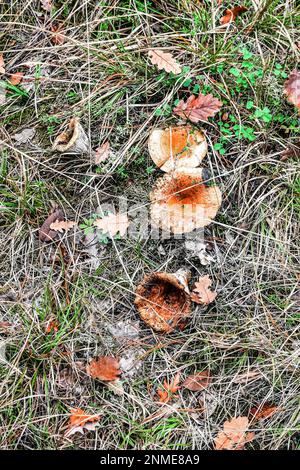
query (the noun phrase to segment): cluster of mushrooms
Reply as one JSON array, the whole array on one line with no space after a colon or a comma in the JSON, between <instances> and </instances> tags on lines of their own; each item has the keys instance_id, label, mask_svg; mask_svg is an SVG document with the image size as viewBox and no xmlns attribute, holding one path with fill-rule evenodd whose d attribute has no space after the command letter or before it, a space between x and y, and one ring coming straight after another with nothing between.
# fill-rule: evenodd
<instances>
[{"instance_id":1,"label":"cluster of mushrooms","mask_svg":"<svg viewBox=\"0 0 300 470\"><path fill-rule=\"evenodd\" d=\"M211 185L211 181L207 181L206 172L200 165L208 150L205 136L201 131L190 126L186 125L161 129L155 129L151 132L148 144L150 156L157 166L167 174L157 180L155 187L150 194L151 206L151 221L159 228L177 234L190 232L210 224L216 215L221 203L221 191L216 185ZM191 311L191 300L188 285L190 273L180 270L173 274L164 272L155 272L145 277L136 290L135 304L142 319L155 331L167 333L184 324Z\"/></svg>"}]
</instances>

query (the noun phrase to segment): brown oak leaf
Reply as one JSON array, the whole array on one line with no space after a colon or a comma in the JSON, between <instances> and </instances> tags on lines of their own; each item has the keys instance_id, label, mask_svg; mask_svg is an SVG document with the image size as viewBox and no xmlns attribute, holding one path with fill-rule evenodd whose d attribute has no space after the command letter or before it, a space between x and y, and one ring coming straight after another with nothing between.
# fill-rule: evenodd
<instances>
[{"instance_id":1,"label":"brown oak leaf","mask_svg":"<svg viewBox=\"0 0 300 470\"><path fill-rule=\"evenodd\" d=\"M77 224L75 223L77 222L65 220L67 221L60 220L62 221L58 220L50 224L50 229L58 232L63 233L63 231L67 231L74 227Z\"/></svg>"},{"instance_id":2,"label":"brown oak leaf","mask_svg":"<svg viewBox=\"0 0 300 470\"><path fill-rule=\"evenodd\" d=\"M120 236L124 236L128 227L130 223L126 214L122 214L118 213L116 214L110 213L109 215L104 217L101 219L96 219L93 225L99 229L101 229L104 233L108 233L112 238L119 232Z\"/></svg>"},{"instance_id":3,"label":"brown oak leaf","mask_svg":"<svg viewBox=\"0 0 300 470\"><path fill-rule=\"evenodd\" d=\"M23 79L23 75L25 75L21 72L16 72L10 76L9 81L12 85L17 85L21 83Z\"/></svg>"},{"instance_id":4,"label":"brown oak leaf","mask_svg":"<svg viewBox=\"0 0 300 470\"><path fill-rule=\"evenodd\" d=\"M199 281L195 283L195 287L192 292L191 297L191 299L195 302L200 304L207 305L214 301L217 295L217 293L213 291L212 291L208 288L211 286L212 282L208 275L201 277L197 280Z\"/></svg>"},{"instance_id":5,"label":"brown oak leaf","mask_svg":"<svg viewBox=\"0 0 300 470\"><path fill-rule=\"evenodd\" d=\"M234 22L237 17L238 16L248 10L248 8L244 6L237 6L231 9L227 9L224 16L220 19L221 24L227 24L233 22Z\"/></svg>"},{"instance_id":6,"label":"brown oak leaf","mask_svg":"<svg viewBox=\"0 0 300 470\"><path fill-rule=\"evenodd\" d=\"M292 104L296 106L300 115L300 71L296 70L295 70L290 73L290 74L284 85L284 91L287 96L288 101Z\"/></svg>"},{"instance_id":7,"label":"brown oak leaf","mask_svg":"<svg viewBox=\"0 0 300 470\"><path fill-rule=\"evenodd\" d=\"M175 393L179 390L180 374L181 373L177 373L170 383L165 378L163 385L163 389L159 389L158 388L157 393L159 397L159 402L164 403L168 403L173 397Z\"/></svg>"},{"instance_id":8,"label":"brown oak leaf","mask_svg":"<svg viewBox=\"0 0 300 470\"><path fill-rule=\"evenodd\" d=\"M110 145L109 141L106 141L106 142L96 149L94 159L95 157L95 164L97 165L106 161L109 156Z\"/></svg>"},{"instance_id":9,"label":"brown oak leaf","mask_svg":"<svg viewBox=\"0 0 300 470\"><path fill-rule=\"evenodd\" d=\"M250 414L253 418L254 420L258 420L266 418L272 416L272 415L280 410L279 407L266 403L260 406L250 408Z\"/></svg>"},{"instance_id":10,"label":"brown oak leaf","mask_svg":"<svg viewBox=\"0 0 300 470\"><path fill-rule=\"evenodd\" d=\"M47 218L39 230L39 239L44 242L52 241L56 238L58 234L56 230L51 229L51 224L57 221L63 221L64 217L64 215L61 209L57 208L47 217Z\"/></svg>"},{"instance_id":11,"label":"brown oak leaf","mask_svg":"<svg viewBox=\"0 0 300 470\"><path fill-rule=\"evenodd\" d=\"M189 376L188 376L182 384L183 387L192 391L199 391L205 389L209 385L211 381L211 377L210 376L209 371L205 370Z\"/></svg>"},{"instance_id":12,"label":"brown oak leaf","mask_svg":"<svg viewBox=\"0 0 300 470\"><path fill-rule=\"evenodd\" d=\"M150 58L150 60L153 65L157 65L158 69L160 70L164 70L169 73L170 72L177 74L181 73L182 69L180 65L178 63L174 58L171 53L166 53L160 50L156 49L157 50L150 50L148 54Z\"/></svg>"},{"instance_id":13,"label":"brown oak leaf","mask_svg":"<svg viewBox=\"0 0 300 470\"><path fill-rule=\"evenodd\" d=\"M0 54L0 74L5 74L5 68L4 59L2 54Z\"/></svg>"},{"instance_id":14,"label":"brown oak leaf","mask_svg":"<svg viewBox=\"0 0 300 470\"><path fill-rule=\"evenodd\" d=\"M213 117L221 108L222 104L218 99L214 98L211 94L205 95L200 93L197 98L195 95L191 95L187 100L188 101L181 100L178 104L173 110L173 113L179 116L184 119L189 119L192 123L197 123L200 121L207 121L209 117Z\"/></svg>"},{"instance_id":15,"label":"brown oak leaf","mask_svg":"<svg viewBox=\"0 0 300 470\"><path fill-rule=\"evenodd\" d=\"M224 422L223 427L223 431L220 431L214 441L215 445L215 450L243 450L246 443L247 443L253 440L256 435L252 432L248 432L249 422L247 417L238 417Z\"/></svg>"},{"instance_id":16,"label":"brown oak leaf","mask_svg":"<svg viewBox=\"0 0 300 470\"><path fill-rule=\"evenodd\" d=\"M68 437L78 432L84 435L84 430L94 431L96 429L96 425L100 419L100 415L89 415L85 413L81 408L75 408L70 410L71 412L68 425L68 429L65 435Z\"/></svg>"},{"instance_id":17,"label":"brown oak leaf","mask_svg":"<svg viewBox=\"0 0 300 470\"><path fill-rule=\"evenodd\" d=\"M92 378L96 378L100 380L109 382L114 381L118 379L121 372L119 363L118 359L112 356L100 356L97 358L92 360L87 367L87 372Z\"/></svg>"}]
</instances>

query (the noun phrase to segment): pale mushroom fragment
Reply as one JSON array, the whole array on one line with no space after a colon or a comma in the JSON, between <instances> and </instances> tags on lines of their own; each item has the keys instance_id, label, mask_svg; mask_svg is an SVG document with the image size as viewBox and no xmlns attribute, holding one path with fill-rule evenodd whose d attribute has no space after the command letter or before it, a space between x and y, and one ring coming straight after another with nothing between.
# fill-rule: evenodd
<instances>
[{"instance_id":1,"label":"pale mushroom fragment","mask_svg":"<svg viewBox=\"0 0 300 470\"><path fill-rule=\"evenodd\" d=\"M195 229L203 227L210 224L215 217L221 204L221 192L217 185L208 185L204 178L205 170L201 168L180 168L171 173L159 178L153 190L150 194L151 206L151 217L153 224L163 230L177 234L190 232Z\"/></svg>"},{"instance_id":2,"label":"pale mushroom fragment","mask_svg":"<svg viewBox=\"0 0 300 470\"><path fill-rule=\"evenodd\" d=\"M207 144L205 136L201 131L190 126L179 126L177 127L171 127L164 129L153 129L149 137L148 146L150 155L155 164L162 170L168 173L176 168L183 167L198 167L205 156L207 152Z\"/></svg>"},{"instance_id":3,"label":"pale mushroom fragment","mask_svg":"<svg viewBox=\"0 0 300 470\"><path fill-rule=\"evenodd\" d=\"M58 136L55 140L53 145L53 149L63 153L78 154L85 154L89 152L90 148L90 144L89 139L80 123L78 118L75 117L70 120L67 131L60 134Z\"/></svg>"},{"instance_id":4,"label":"pale mushroom fragment","mask_svg":"<svg viewBox=\"0 0 300 470\"><path fill-rule=\"evenodd\" d=\"M190 297L187 288L187 284L190 274L187 270L184 274L181 269L179 274L175 274L163 272L155 272L145 277L137 288L136 292L135 305L142 319L152 328L156 331L166 333L170 332L190 315L191 303Z\"/></svg>"}]
</instances>

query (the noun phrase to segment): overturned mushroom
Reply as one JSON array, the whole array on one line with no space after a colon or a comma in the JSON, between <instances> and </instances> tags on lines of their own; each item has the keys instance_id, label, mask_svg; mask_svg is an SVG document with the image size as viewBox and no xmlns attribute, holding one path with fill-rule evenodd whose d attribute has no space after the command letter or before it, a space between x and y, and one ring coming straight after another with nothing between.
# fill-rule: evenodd
<instances>
[{"instance_id":1,"label":"overturned mushroom","mask_svg":"<svg viewBox=\"0 0 300 470\"><path fill-rule=\"evenodd\" d=\"M148 146L150 155L155 164L163 171L168 172L176 168L183 167L198 167L207 153L207 143L204 135L201 131L190 126L180 126L178 127L171 127L164 129L154 129L149 136Z\"/></svg>"},{"instance_id":2,"label":"overturned mushroom","mask_svg":"<svg viewBox=\"0 0 300 470\"><path fill-rule=\"evenodd\" d=\"M181 270L174 274L163 272L155 272L145 277L137 288L136 293L135 304L141 317L150 327L159 332L170 332L186 318L190 315L191 302L187 285L190 273Z\"/></svg>"},{"instance_id":3,"label":"overturned mushroom","mask_svg":"<svg viewBox=\"0 0 300 470\"><path fill-rule=\"evenodd\" d=\"M80 123L77 117L71 119L68 126L68 130L60 134L55 140L53 145L53 149L63 153L83 154L89 152L90 146L89 139Z\"/></svg>"},{"instance_id":4,"label":"overturned mushroom","mask_svg":"<svg viewBox=\"0 0 300 470\"><path fill-rule=\"evenodd\" d=\"M164 230L172 232L176 234L189 232L197 228L203 227L211 223L215 216L221 204L221 194L220 189L216 186L208 186L206 181L205 170L201 168L181 168L158 179L153 191L150 193L151 207L151 219L156 226Z\"/></svg>"}]
</instances>

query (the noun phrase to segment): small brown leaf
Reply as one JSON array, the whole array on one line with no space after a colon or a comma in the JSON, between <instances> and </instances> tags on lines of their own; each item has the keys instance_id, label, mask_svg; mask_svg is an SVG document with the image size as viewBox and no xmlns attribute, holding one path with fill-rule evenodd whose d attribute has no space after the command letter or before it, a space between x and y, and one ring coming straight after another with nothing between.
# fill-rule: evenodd
<instances>
[{"instance_id":1,"label":"small brown leaf","mask_svg":"<svg viewBox=\"0 0 300 470\"><path fill-rule=\"evenodd\" d=\"M196 98L195 95L191 95L187 100L188 101L181 100L178 104L173 110L173 113L179 116L184 119L188 119L192 122L197 123L200 121L207 121L209 117L213 117L221 108L222 104L219 100L215 98L210 94L206 95L200 94Z\"/></svg>"},{"instance_id":2,"label":"small brown leaf","mask_svg":"<svg viewBox=\"0 0 300 470\"><path fill-rule=\"evenodd\" d=\"M16 72L10 76L9 81L11 84L16 86L22 82L23 76L24 74L21 72Z\"/></svg>"},{"instance_id":3,"label":"small brown leaf","mask_svg":"<svg viewBox=\"0 0 300 470\"><path fill-rule=\"evenodd\" d=\"M89 415L85 413L82 409L78 408L73 408L75 409L71 409L71 412L69 420L68 429L65 435L69 437L77 432L84 434L83 429L87 430L94 431L96 428L95 424L100 420L100 415Z\"/></svg>"},{"instance_id":4,"label":"small brown leaf","mask_svg":"<svg viewBox=\"0 0 300 470\"><path fill-rule=\"evenodd\" d=\"M252 441L255 436L253 432L248 432L249 422L247 417L236 417L238 418L233 418L229 421L225 421L223 425L223 431L220 431L215 439L215 450L243 450L246 443Z\"/></svg>"},{"instance_id":5,"label":"small brown leaf","mask_svg":"<svg viewBox=\"0 0 300 470\"><path fill-rule=\"evenodd\" d=\"M150 50L148 54L150 58L150 60L153 65L157 65L158 69L160 70L164 70L169 73L170 72L177 74L181 73L182 69L180 65L178 63L174 58L171 53L166 53L162 51L157 49L158 50Z\"/></svg>"},{"instance_id":6,"label":"small brown leaf","mask_svg":"<svg viewBox=\"0 0 300 470\"><path fill-rule=\"evenodd\" d=\"M50 229L58 232L63 233L63 231L67 231L74 227L76 224L76 222L72 221L60 221L58 220L50 224Z\"/></svg>"},{"instance_id":7,"label":"small brown leaf","mask_svg":"<svg viewBox=\"0 0 300 470\"><path fill-rule=\"evenodd\" d=\"M41 0L41 5L44 10L48 12L50 12L52 10L53 6L52 0Z\"/></svg>"},{"instance_id":8,"label":"small brown leaf","mask_svg":"<svg viewBox=\"0 0 300 470\"><path fill-rule=\"evenodd\" d=\"M199 391L205 389L209 385L211 381L211 377L210 376L209 371L205 370L189 376L188 376L186 380L184 381L182 385L183 387L192 391Z\"/></svg>"},{"instance_id":9,"label":"small brown leaf","mask_svg":"<svg viewBox=\"0 0 300 470\"><path fill-rule=\"evenodd\" d=\"M261 405L257 407L252 407L250 411L250 415L252 416L254 420L257 420L264 419L271 416L275 413L279 411L280 409L279 407L266 403L261 406Z\"/></svg>"},{"instance_id":10,"label":"small brown leaf","mask_svg":"<svg viewBox=\"0 0 300 470\"><path fill-rule=\"evenodd\" d=\"M0 54L0 74L5 74L5 68L4 59L2 54Z\"/></svg>"},{"instance_id":11,"label":"small brown leaf","mask_svg":"<svg viewBox=\"0 0 300 470\"><path fill-rule=\"evenodd\" d=\"M195 302L200 304L207 305L214 301L217 295L217 293L210 290L209 287L211 286L212 282L208 275L202 277L200 277L198 282L195 283L195 289L194 287L193 292L191 295L191 299Z\"/></svg>"},{"instance_id":12,"label":"small brown leaf","mask_svg":"<svg viewBox=\"0 0 300 470\"><path fill-rule=\"evenodd\" d=\"M58 332L59 328L59 324L58 320L51 320L48 324L45 331L47 335L48 334L54 332Z\"/></svg>"},{"instance_id":13,"label":"small brown leaf","mask_svg":"<svg viewBox=\"0 0 300 470\"><path fill-rule=\"evenodd\" d=\"M64 43L65 41L65 37L62 33L62 25L52 25L51 28L51 32L53 33L51 37L51 42L55 45L60 45Z\"/></svg>"},{"instance_id":14,"label":"small brown leaf","mask_svg":"<svg viewBox=\"0 0 300 470\"><path fill-rule=\"evenodd\" d=\"M44 242L53 241L57 236L57 231L50 228L51 224L57 221L61 221L64 219L64 215L61 209L55 209L47 218L43 224L39 231L39 239Z\"/></svg>"},{"instance_id":15,"label":"small brown leaf","mask_svg":"<svg viewBox=\"0 0 300 470\"><path fill-rule=\"evenodd\" d=\"M109 141L106 141L106 142L96 149L94 160L96 165L97 165L106 161L109 156L110 145Z\"/></svg>"},{"instance_id":16,"label":"small brown leaf","mask_svg":"<svg viewBox=\"0 0 300 470\"><path fill-rule=\"evenodd\" d=\"M180 375L179 371L175 376L171 382L168 382L165 378L163 385L163 390L158 388L157 393L159 397L159 402L164 403L168 403L173 397L175 393L179 390Z\"/></svg>"},{"instance_id":17,"label":"small brown leaf","mask_svg":"<svg viewBox=\"0 0 300 470\"><path fill-rule=\"evenodd\" d=\"M109 215L104 217L101 219L96 219L93 225L99 229L101 229L104 233L108 233L112 238L119 232L120 236L124 236L128 227L130 223L126 214L122 214L118 213L116 214L110 213Z\"/></svg>"},{"instance_id":18,"label":"small brown leaf","mask_svg":"<svg viewBox=\"0 0 300 470\"><path fill-rule=\"evenodd\" d=\"M100 356L97 358L92 360L87 367L87 372L92 378L96 378L100 380L109 382L117 380L120 377L118 377L121 373L119 362L119 360L112 356Z\"/></svg>"},{"instance_id":19,"label":"small brown leaf","mask_svg":"<svg viewBox=\"0 0 300 470\"><path fill-rule=\"evenodd\" d=\"M292 104L297 107L300 115L300 72L297 70L295 70L290 73L288 80L285 82L284 87L284 91L287 96L287 100Z\"/></svg>"},{"instance_id":20,"label":"small brown leaf","mask_svg":"<svg viewBox=\"0 0 300 470\"><path fill-rule=\"evenodd\" d=\"M244 6L237 6L231 9L227 9L224 16L220 19L221 24L227 24L233 22L234 22L237 17L238 16L248 10L248 8Z\"/></svg>"}]
</instances>

